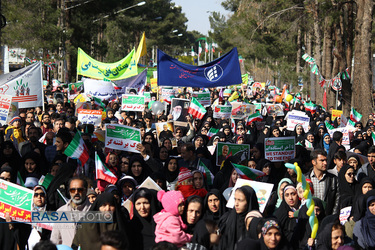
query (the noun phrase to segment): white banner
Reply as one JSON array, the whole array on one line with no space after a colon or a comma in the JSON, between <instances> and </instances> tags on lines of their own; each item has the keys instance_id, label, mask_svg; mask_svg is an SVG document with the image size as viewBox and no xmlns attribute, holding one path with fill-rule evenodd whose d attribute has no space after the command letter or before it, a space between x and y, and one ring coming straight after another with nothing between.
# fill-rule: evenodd
<instances>
[{"instance_id":1,"label":"white banner","mask_svg":"<svg viewBox=\"0 0 375 250\"><path fill-rule=\"evenodd\" d=\"M18 107L23 108L43 106L43 84L41 64L39 61L39 63L35 63L27 67L0 76L0 94L12 96L12 102L18 102Z\"/></svg>"},{"instance_id":2,"label":"white banner","mask_svg":"<svg viewBox=\"0 0 375 250\"><path fill-rule=\"evenodd\" d=\"M82 124L91 124L95 126L99 126L101 122L102 118L102 111L98 110L80 109L78 109L78 120L81 121Z\"/></svg>"},{"instance_id":3,"label":"white banner","mask_svg":"<svg viewBox=\"0 0 375 250\"><path fill-rule=\"evenodd\" d=\"M89 97L93 96L102 100L111 100L116 98L116 92L112 82L107 81L99 80L85 78L83 79L84 87L84 93Z\"/></svg>"},{"instance_id":4,"label":"white banner","mask_svg":"<svg viewBox=\"0 0 375 250\"><path fill-rule=\"evenodd\" d=\"M287 130L292 131L294 131L296 125L298 124L302 125L303 129L304 129L305 133L307 133L309 129L308 127L310 122L310 118L303 112L289 111L285 119L287 120Z\"/></svg>"}]
</instances>

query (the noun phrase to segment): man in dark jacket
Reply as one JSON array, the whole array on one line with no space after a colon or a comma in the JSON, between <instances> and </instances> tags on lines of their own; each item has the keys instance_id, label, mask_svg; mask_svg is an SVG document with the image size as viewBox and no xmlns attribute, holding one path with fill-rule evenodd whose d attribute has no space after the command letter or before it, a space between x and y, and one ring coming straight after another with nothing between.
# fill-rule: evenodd
<instances>
[{"instance_id":1,"label":"man in dark jacket","mask_svg":"<svg viewBox=\"0 0 375 250\"><path fill-rule=\"evenodd\" d=\"M312 181L314 190L314 196L320 199L326 203L326 214L334 214L338 213L339 191L338 180L336 176L332 174L327 172L327 155L325 151L320 149L315 149L311 154L313 169L306 174L306 178L308 178Z\"/></svg>"}]
</instances>

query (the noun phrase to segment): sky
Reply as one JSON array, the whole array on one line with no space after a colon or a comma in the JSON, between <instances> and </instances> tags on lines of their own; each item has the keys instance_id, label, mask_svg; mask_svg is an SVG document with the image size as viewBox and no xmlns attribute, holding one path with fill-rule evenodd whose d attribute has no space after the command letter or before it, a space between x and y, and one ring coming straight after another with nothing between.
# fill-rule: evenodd
<instances>
[{"instance_id":1,"label":"sky","mask_svg":"<svg viewBox=\"0 0 375 250\"><path fill-rule=\"evenodd\" d=\"M196 30L205 35L208 35L208 31L210 30L209 17L210 13L206 13L208 12L215 11L219 12L227 17L231 13L225 10L221 5L222 0L173 0L171 1L182 7L182 11L188 19L187 25L188 27L188 31Z\"/></svg>"}]
</instances>

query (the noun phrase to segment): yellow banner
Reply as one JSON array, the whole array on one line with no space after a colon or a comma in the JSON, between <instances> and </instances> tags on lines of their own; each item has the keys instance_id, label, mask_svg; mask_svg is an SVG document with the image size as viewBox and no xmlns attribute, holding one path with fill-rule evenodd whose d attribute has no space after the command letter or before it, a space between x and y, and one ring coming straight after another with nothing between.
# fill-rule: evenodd
<instances>
[{"instance_id":1,"label":"yellow banner","mask_svg":"<svg viewBox=\"0 0 375 250\"><path fill-rule=\"evenodd\" d=\"M146 32L143 32L142 37L140 41L139 45L137 49L135 59L137 63L138 64L140 57L141 57L147 54L146 46L145 33Z\"/></svg>"},{"instance_id":2,"label":"yellow banner","mask_svg":"<svg viewBox=\"0 0 375 250\"><path fill-rule=\"evenodd\" d=\"M332 112L331 119L333 122L336 118L337 117L341 117L341 114L344 112L341 110L334 110L333 108Z\"/></svg>"},{"instance_id":3,"label":"yellow banner","mask_svg":"<svg viewBox=\"0 0 375 250\"><path fill-rule=\"evenodd\" d=\"M134 49L124 58L117 62L113 63L106 63L100 62L92 58L88 55L80 48L78 48L77 71L77 75L87 76L88 77L101 80L105 79L112 80L118 80L127 78L138 74L137 70L137 66Z\"/></svg>"}]
</instances>

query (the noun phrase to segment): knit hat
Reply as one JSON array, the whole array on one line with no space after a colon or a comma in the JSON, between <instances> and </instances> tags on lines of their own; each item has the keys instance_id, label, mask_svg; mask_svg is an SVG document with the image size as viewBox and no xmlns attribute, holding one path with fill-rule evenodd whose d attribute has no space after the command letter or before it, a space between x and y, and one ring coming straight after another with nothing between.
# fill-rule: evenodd
<instances>
[{"instance_id":1,"label":"knit hat","mask_svg":"<svg viewBox=\"0 0 375 250\"><path fill-rule=\"evenodd\" d=\"M188 168L181 167L180 170L178 177L177 185L188 185L187 179L188 180L193 178L193 174L191 172Z\"/></svg>"},{"instance_id":2,"label":"knit hat","mask_svg":"<svg viewBox=\"0 0 375 250\"><path fill-rule=\"evenodd\" d=\"M13 117L10 121L11 126L15 121L20 121L21 123L21 118L18 116Z\"/></svg>"},{"instance_id":3,"label":"knit hat","mask_svg":"<svg viewBox=\"0 0 375 250\"><path fill-rule=\"evenodd\" d=\"M157 197L158 199L161 203L165 211L166 211L176 216L180 215L179 214L178 207L181 202L184 202L184 198L181 192L179 191L172 190L167 192L163 190L161 190L157 193Z\"/></svg>"}]
</instances>

